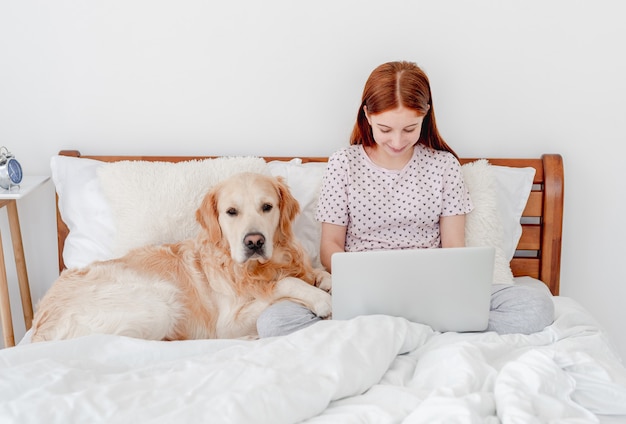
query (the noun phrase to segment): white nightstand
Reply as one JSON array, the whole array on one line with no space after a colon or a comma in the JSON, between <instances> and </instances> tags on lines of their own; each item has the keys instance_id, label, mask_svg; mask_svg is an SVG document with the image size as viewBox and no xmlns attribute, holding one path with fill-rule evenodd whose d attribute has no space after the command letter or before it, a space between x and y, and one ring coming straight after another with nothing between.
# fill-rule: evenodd
<instances>
[{"instance_id":1,"label":"white nightstand","mask_svg":"<svg viewBox=\"0 0 626 424\"><path fill-rule=\"evenodd\" d=\"M0 188L0 208L7 207L7 211L19 286L26 329L30 329L33 317L33 310L28 279L17 207L17 200L26 196L50 178L45 176L23 176L19 189L7 190ZM10 347L15 345L6 268L1 237L0 233L0 319L2 326L5 347Z\"/></svg>"}]
</instances>

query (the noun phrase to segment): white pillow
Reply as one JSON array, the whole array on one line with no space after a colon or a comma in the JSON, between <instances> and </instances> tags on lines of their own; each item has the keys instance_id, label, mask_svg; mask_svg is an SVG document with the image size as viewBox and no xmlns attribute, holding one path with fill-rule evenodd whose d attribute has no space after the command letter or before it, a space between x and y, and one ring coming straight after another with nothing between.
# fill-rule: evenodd
<instances>
[{"instance_id":1,"label":"white pillow","mask_svg":"<svg viewBox=\"0 0 626 424\"><path fill-rule=\"evenodd\" d=\"M522 214L527 202L531 191L536 170L532 167L521 168L491 165L495 175L496 187L496 192L498 199L498 208L503 226L503 247L506 257L510 261L513 257L522 233L521 218Z\"/></svg>"},{"instance_id":2,"label":"white pillow","mask_svg":"<svg viewBox=\"0 0 626 424\"><path fill-rule=\"evenodd\" d=\"M314 265L321 267L320 253L321 225L315 218L315 214L323 175L326 169L327 163L323 162L319 163L314 162L302 163L301 159L296 158L290 161L272 161L268 163L269 172L275 176L282 176L285 180L294 196L300 204L301 212L294 223L294 233L310 256Z\"/></svg>"},{"instance_id":3,"label":"white pillow","mask_svg":"<svg viewBox=\"0 0 626 424\"><path fill-rule=\"evenodd\" d=\"M115 229L109 204L105 198L97 176L97 169L105 164L101 161L63 156L54 156L51 160L52 179L55 185L58 198L58 207L62 218L69 230L65 243L63 253L63 260L67 268L82 267L96 260L105 260L113 257L111 248Z\"/></svg>"},{"instance_id":4,"label":"white pillow","mask_svg":"<svg viewBox=\"0 0 626 424\"><path fill-rule=\"evenodd\" d=\"M220 158L179 162L121 161L107 164L96 170L105 196L111 208L116 231L113 241L112 252L116 257L121 256L134 248L152 244L171 243L195 237L200 229L195 214L208 190L217 183L239 172L250 172L267 173L267 165L263 158L255 157L220 157Z\"/></svg>"}]
</instances>

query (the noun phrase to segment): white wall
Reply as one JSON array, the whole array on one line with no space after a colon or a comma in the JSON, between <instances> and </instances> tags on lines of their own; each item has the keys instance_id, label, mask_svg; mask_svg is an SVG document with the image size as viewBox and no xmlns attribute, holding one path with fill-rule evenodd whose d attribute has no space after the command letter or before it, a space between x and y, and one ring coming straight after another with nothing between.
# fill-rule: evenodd
<instances>
[{"instance_id":1,"label":"white wall","mask_svg":"<svg viewBox=\"0 0 626 424\"><path fill-rule=\"evenodd\" d=\"M405 59L418 62L430 75L440 130L461 156L523 157L556 151L564 156L566 179L561 295L572 297L589 309L609 332L622 356L626 359L626 285L622 276L626 167L617 152L625 146L626 74L624 7L620 1L563 0L383 1L368 0L299 2L280 0L224 2L144 0L112 0L104 2L27 0L0 3L0 145L7 145L17 156L28 174L49 174L49 158L61 149L72 148L91 154L327 155L347 143L364 81L374 66L389 60ZM56 274L56 252L52 184L47 185L19 203L25 246L34 299L42 295ZM0 218L6 251L9 244L5 213ZM16 306L16 336L24 334ZM17 286L11 288L17 307Z\"/></svg>"}]
</instances>

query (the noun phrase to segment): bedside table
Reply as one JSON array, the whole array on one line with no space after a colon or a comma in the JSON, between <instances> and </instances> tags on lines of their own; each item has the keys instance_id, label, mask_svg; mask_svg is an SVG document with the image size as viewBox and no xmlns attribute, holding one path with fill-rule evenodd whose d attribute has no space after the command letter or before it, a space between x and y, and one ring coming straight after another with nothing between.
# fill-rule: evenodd
<instances>
[{"instance_id":1,"label":"bedside table","mask_svg":"<svg viewBox=\"0 0 626 424\"><path fill-rule=\"evenodd\" d=\"M33 309L23 247L16 201L26 196L50 178L45 176L24 176L20 185L19 189L7 190L0 188L0 209L6 206L15 260L26 330L31 328L33 316ZM7 275L1 236L0 233L0 317L5 347L10 347L15 345L8 287Z\"/></svg>"}]
</instances>

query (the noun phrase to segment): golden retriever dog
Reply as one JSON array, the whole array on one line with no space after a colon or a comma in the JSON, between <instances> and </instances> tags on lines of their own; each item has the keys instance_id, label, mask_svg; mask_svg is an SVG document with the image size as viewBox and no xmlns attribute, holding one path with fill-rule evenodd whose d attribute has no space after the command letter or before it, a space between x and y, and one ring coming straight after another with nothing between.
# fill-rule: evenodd
<instances>
[{"instance_id":1,"label":"golden retriever dog","mask_svg":"<svg viewBox=\"0 0 626 424\"><path fill-rule=\"evenodd\" d=\"M95 333L113 334L153 340L175 340L209 338L257 338L256 321L262 311L276 301L285 299L300 303L322 318L331 315L331 277L326 271L313 268L308 257L293 235L292 224L299 211L299 205L282 179L253 173L240 173L214 186L205 197L196 213L201 230L196 238L170 244L148 246L133 250L121 258L93 263L83 268L65 270L39 303L33 324L32 341L67 339Z\"/></svg>"}]
</instances>

